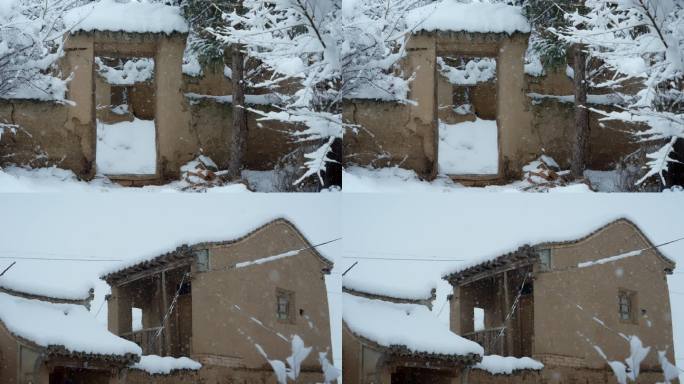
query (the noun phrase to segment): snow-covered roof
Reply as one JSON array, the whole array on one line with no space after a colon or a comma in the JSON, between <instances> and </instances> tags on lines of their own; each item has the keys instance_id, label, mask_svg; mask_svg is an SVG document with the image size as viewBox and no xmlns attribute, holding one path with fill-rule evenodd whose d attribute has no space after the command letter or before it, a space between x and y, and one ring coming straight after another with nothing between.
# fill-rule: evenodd
<instances>
[{"instance_id":1,"label":"snow-covered roof","mask_svg":"<svg viewBox=\"0 0 684 384\"><path fill-rule=\"evenodd\" d=\"M520 7L507 5L500 3L463 3L456 0L442 0L413 10L406 15L408 26L417 31L460 31L478 33L503 33L512 34L516 32L528 33L531 29L529 24Z\"/></svg>"},{"instance_id":2,"label":"snow-covered roof","mask_svg":"<svg viewBox=\"0 0 684 384\"><path fill-rule=\"evenodd\" d=\"M346 325L354 334L370 341L382 347L404 351L416 354L424 354L443 357L452 357L471 355L483 355L483 349L479 344L461 337L452 332L424 305L410 304L400 304L365 298L343 292L343 320Z\"/></svg>"},{"instance_id":3,"label":"snow-covered roof","mask_svg":"<svg viewBox=\"0 0 684 384\"><path fill-rule=\"evenodd\" d=\"M642 235L648 246L652 248L660 258L661 258L674 269L675 262L664 255L654 245L641 229L632 221L626 218L619 218L603 225L593 230L584 236L568 240L558 241L549 241L536 244L532 246L528 245L524 245L515 250L502 255L493 256L476 259L460 265L456 268L443 275L443 279L450 279L462 277L468 274L476 273L483 268L495 267L503 263L507 263L523 259L527 259L531 260L536 258L536 248L547 248L562 245L578 243L602 231L607 228L619 223L625 223L631 226ZM625 255L615 255L619 258L624 258Z\"/></svg>"},{"instance_id":4,"label":"snow-covered roof","mask_svg":"<svg viewBox=\"0 0 684 384\"><path fill-rule=\"evenodd\" d=\"M34 296L41 296L52 299L82 301L91 299L95 285L92 280L83 277L89 274L96 275L100 268L94 263L71 261L62 262L45 260L20 260L4 275L0 277L0 288L6 290Z\"/></svg>"},{"instance_id":5,"label":"snow-covered roof","mask_svg":"<svg viewBox=\"0 0 684 384\"><path fill-rule=\"evenodd\" d=\"M142 270L161 264L183 258L191 257L195 250L204 249L216 246L232 244L240 241L273 224L283 223L291 227L301 237L312 252L331 269L333 262L318 252L301 232L297 228L293 223L284 218L277 218L266 223L256 228L241 236L229 240L201 242L190 246L186 245L182 245L172 250L162 254L150 255L137 258L131 258L111 268L107 269L101 274L101 278L105 280L116 279L130 272ZM300 252L297 250L290 250L293 252L277 255L264 255L264 259L270 260L282 258L286 256L294 256ZM255 260L250 263L258 264L263 263L264 260Z\"/></svg>"},{"instance_id":6,"label":"snow-covered roof","mask_svg":"<svg viewBox=\"0 0 684 384\"><path fill-rule=\"evenodd\" d=\"M545 367L542 363L528 357L517 358L512 356L487 355L483 357L481 362L477 363L473 368L483 370L493 374L511 374L516 371L525 370L540 370Z\"/></svg>"},{"instance_id":7,"label":"snow-covered roof","mask_svg":"<svg viewBox=\"0 0 684 384\"><path fill-rule=\"evenodd\" d=\"M202 364L187 357L179 357L177 358L169 356L163 357L156 355L143 355L138 363L134 364L131 368L145 371L150 374L168 374L178 370L199 370L202 366Z\"/></svg>"},{"instance_id":8,"label":"snow-covered roof","mask_svg":"<svg viewBox=\"0 0 684 384\"><path fill-rule=\"evenodd\" d=\"M32 299L21 298L4 293L0 293L0 322L14 335L42 347L63 348L68 353L82 353L96 355L114 355L118 356L139 355L143 352L140 347L134 343L114 335L106 329L106 325L97 322L95 318L84 306L72 304L58 304Z\"/></svg>"},{"instance_id":9,"label":"snow-covered roof","mask_svg":"<svg viewBox=\"0 0 684 384\"><path fill-rule=\"evenodd\" d=\"M161 3L153 3L146 0L137 1L131 0L126 3L114 0L101 0L72 9L64 15L65 25L73 32L82 31L100 31L140 33L163 33L170 34L175 32L187 33L189 29L185 20L182 16L179 7L166 5Z\"/></svg>"}]
</instances>

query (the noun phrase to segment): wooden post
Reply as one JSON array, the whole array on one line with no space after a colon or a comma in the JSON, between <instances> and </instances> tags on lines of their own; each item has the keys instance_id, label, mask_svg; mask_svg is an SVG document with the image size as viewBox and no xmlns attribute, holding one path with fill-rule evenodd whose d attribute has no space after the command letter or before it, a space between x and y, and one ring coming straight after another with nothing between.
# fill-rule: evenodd
<instances>
[{"instance_id":1,"label":"wooden post","mask_svg":"<svg viewBox=\"0 0 684 384\"><path fill-rule=\"evenodd\" d=\"M162 336L164 341L161 350L164 355L162 356L168 356L170 348L170 333L168 327L168 321L165 321L164 319L168 310L169 306L167 291L166 271L162 271L161 276L162 310L162 321L161 325L163 328Z\"/></svg>"},{"instance_id":2,"label":"wooden post","mask_svg":"<svg viewBox=\"0 0 684 384\"><path fill-rule=\"evenodd\" d=\"M508 356L513 356L512 349L513 344L512 331L512 321L511 317L506 318L510 311L511 305L510 301L509 290L508 271L504 271L503 276L504 299L505 305L504 314L503 312L505 322L504 326L506 327L505 332L505 340L506 344L505 353Z\"/></svg>"}]
</instances>

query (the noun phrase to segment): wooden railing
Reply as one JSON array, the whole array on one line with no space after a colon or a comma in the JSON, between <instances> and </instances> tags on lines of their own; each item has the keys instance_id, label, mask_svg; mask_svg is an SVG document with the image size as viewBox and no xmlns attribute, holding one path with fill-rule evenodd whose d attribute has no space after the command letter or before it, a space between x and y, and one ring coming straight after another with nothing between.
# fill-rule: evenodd
<instances>
[{"instance_id":1,"label":"wooden railing","mask_svg":"<svg viewBox=\"0 0 684 384\"><path fill-rule=\"evenodd\" d=\"M505 327L496 327L473 332L467 333L462 336L479 344L485 349L485 354L505 355L505 350L504 350L506 335Z\"/></svg>"},{"instance_id":2,"label":"wooden railing","mask_svg":"<svg viewBox=\"0 0 684 384\"><path fill-rule=\"evenodd\" d=\"M157 334L161 327L153 327L121 334L120 336L137 344L142 348L144 354L154 354L161 355L161 349L164 338L164 334L163 330L157 338Z\"/></svg>"}]
</instances>

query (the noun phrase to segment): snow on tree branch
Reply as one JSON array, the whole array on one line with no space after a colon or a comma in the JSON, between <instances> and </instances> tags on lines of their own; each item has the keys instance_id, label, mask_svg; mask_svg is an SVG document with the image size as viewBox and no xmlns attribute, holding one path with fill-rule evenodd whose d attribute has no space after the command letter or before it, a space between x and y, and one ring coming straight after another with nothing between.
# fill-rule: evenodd
<instances>
[{"instance_id":1,"label":"snow on tree branch","mask_svg":"<svg viewBox=\"0 0 684 384\"><path fill-rule=\"evenodd\" d=\"M554 32L565 42L583 45L591 57L598 60L603 76L595 78L592 86L614 92L624 100L618 111L594 111L603 114L602 120L616 120L634 124L637 129L635 136L639 141L657 143L659 149L647 154L646 173L636 184L641 183L652 176L659 176L661 182L665 184L664 174L673 160L671 156L676 141L684 137L684 3L673 0L623 0L615 2L600 0L587 0L585 14L576 12L568 15L569 25Z\"/></svg>"},{"instance_id":2,"label":"snow on tree branch","mask_svg":"<svg viewBox=\"0 0 684 384\"><path fill-rule=\"evenodd\" d=\"M65 12L78 4L77 0L3 0L0 4L0 98L9 99L64 100L68 79L62 79L56 69L56 61L63 55L63 34L67 29L62 19Z\"/></svg>"}]
</instances>

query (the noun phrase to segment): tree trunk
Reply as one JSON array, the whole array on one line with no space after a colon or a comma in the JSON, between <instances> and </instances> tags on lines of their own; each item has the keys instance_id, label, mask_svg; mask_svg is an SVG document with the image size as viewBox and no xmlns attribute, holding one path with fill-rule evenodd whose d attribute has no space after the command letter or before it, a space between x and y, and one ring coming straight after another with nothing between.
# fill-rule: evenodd
<instances>
[{"instance_id":1,"label":"tree trunk","mask_svg":"<svg viewBox=\"0 0 684 384\"><path fill-rule=\"evenodd\" d=\"M590 132L589 127L589 117L588 110L586 106L587 98L586 65L586 55L580 45L574 46L574 80L575 118L576 140L573 152L571 170L574 177L578 178L582 177L585 170Z\"/></svg>"},{"instance_id":2,"label":"tree trunk","mask_svg":"<svg viewBox=\"0 0 684 384\"><path fill-rule=\"evenodd\" d=\"M244 75L244 58L242 53L238 44L233 44L232 49L232 111L233 116L232 123L230 153L230 157L228 167L228 171L231 178L235 179L240 177L240 172L245 150L247 135L247 126L245 106L244 85L243 77Z\"/></svg>"}]
</instances>

